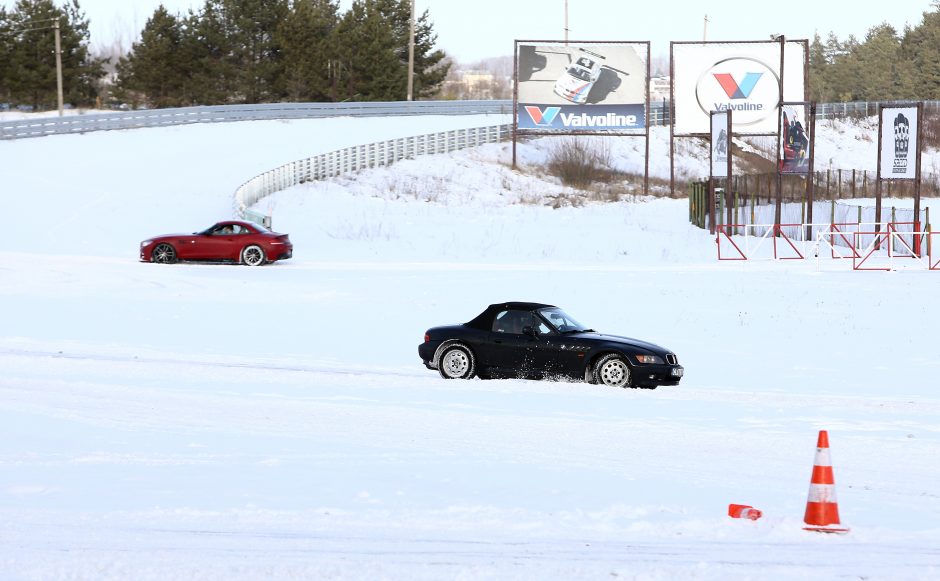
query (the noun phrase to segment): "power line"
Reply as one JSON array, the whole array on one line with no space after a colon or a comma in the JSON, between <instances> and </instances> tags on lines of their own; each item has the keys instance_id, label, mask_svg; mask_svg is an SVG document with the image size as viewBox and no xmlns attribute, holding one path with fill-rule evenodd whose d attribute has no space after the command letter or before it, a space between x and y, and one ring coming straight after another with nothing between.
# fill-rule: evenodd
<instances>
[{"instance_id":1,"label":"power line","mask_svg":"<svg viewBox=\"0 0 940 581\"><path fill-rule=\"evenodd\" d=\"M23 34L36 31L52 30L56 27L53 26L48 26L46 27L34 28L14 31L5 33L0 33L0 36L13 37Z\"/></svg>"}]
</instances>

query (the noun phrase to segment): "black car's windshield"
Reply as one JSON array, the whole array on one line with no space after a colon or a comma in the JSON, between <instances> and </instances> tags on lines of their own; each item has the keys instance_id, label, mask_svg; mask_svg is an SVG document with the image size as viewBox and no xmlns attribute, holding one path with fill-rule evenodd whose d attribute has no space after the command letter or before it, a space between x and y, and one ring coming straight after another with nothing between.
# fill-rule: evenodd
<instances>
[{"instance_id":1,"label":"black car's windshield","mask_svg":"<svg viewBox=\"0 0 940 581\"><path fill-rule=\"evenodd\" d=\"M561 309L557 307L538 309L539 314L549 322L552 327L560 333L591 331L591 330L577 321Z\"/></svg>"}]
</instances>

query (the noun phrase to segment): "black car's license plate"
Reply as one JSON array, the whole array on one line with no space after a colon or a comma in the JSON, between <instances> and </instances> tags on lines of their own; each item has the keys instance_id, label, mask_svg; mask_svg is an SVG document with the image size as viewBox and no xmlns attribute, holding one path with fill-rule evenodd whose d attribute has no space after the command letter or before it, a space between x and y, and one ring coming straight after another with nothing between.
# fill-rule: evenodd
<instances>
[{"instance_id":1,"label":"black car's license plate","mask_svg":"<svg viewBox=\"0 0 940 581\"><path fill-rule=\"evenodd\" d=\"M682 377L684 373L684 368L678 367L680 368L673 368L671 371L671 375L677 377Z\"/></svg>"}]
</instances>

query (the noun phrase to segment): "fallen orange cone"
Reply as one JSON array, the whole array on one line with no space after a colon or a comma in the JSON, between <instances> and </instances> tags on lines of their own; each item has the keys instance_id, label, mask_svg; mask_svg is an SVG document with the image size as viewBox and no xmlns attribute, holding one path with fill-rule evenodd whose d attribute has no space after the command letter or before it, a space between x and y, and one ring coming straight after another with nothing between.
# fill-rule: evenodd
<instances>
[{"instance_id":1,"label":"fallen orange cone","mask_svg":"<svg viewBox=\"0 0 940 581\"><path fill-rule=\"evenodd\" d=\"M817 447L809 491L804 521L807 525L804 530L833 533L847 533L850 529L841 527L836 496L834 479L829 449L828 433L824 430L820 430L818 437Z\"/></svg>"},{"instance_id":2,"label":"fallen orange cone","mask_svg":"<svg viewBox=\"0 0 940 581\"><path fill-rule=\"evenodd\" d=\"M748 505L729 504L728 513L730 517L754 520L761 518L763 512Z\"/></svg>"}]
</instances>

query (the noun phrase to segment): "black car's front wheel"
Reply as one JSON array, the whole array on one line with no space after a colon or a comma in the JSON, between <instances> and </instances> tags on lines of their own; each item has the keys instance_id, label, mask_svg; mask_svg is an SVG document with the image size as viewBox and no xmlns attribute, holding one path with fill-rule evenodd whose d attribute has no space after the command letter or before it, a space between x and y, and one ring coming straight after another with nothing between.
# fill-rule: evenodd
<instances>
[{"instance_id":1,"label":"black car's front wheel","mask_svg":"<svg viewBox=\"0 0 940 581\"><path fill-rule=\"evenodd\" d=\"M462 345L454 345L445 349L441 354L438 364L438 370L441 376L446 379L469 379L473 377L475 369L475 361L472 352L466 347Z\"/></svg>"},{"instance_id":2,"label":"black car's front wheel","mask_svg":"<svg viewBox=\"0 0 940 581\"><path fill-rule=\"evenodd\" d=\"M607 386L623 388L630 387L631 379L631 371L623 356L616 354L609 354L599 359L594 368L594 382L603 384Z\"/></svg>"},{"instance_id":3,"label":"black car's front wheel","mask_svg":"<svg viewBox=\"0 0 940 581\"><path fill-rule=\"evenodd\" d=\"M153 262L163 264L172 264L177 262L177 255L175 249L170 244L162 243L156 246L152 251L151 258Z\"/></svg>"}]
</instances>

